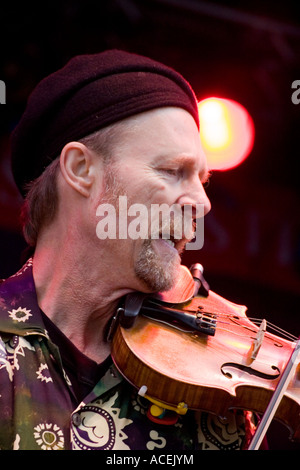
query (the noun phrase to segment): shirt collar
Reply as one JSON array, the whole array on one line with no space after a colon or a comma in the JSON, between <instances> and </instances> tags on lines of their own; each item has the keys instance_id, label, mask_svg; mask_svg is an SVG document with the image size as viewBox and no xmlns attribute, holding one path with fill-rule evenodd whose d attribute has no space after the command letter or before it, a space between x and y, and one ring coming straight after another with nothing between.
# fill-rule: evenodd
<instances>
[{"instance_id":1,"label":"shirt collar","mask_svg":"<svg viewBox=\"0 0 300 470\"><path fill-rule=\"evenodd\" d=\"M41 313L38 304L35 286L32 271L32 259L31 257L18 272L2 282L0 286L0 331L8 333L17 334L23 336L34 334L44 335L49 338L43 322Z\"/></svg>"}]
</instances>

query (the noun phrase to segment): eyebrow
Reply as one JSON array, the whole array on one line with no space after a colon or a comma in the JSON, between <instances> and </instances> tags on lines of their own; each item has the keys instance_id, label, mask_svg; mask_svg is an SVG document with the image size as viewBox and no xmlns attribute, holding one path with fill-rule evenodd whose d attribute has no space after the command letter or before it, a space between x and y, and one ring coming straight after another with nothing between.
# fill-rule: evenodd
<instances>
[{"instance_id":1,"label":"eyebrow","mask_svg":"<svg viewBox=\"0 0 300 470\"><path fill-rule=\"evenodd\" d=\"M195 159L193 156L185 155L178 155L174 157L174 155L172 154L160 154L153 162L154 166L158 165L162 163L161 160L163 158L165 159L164 163L167 164L172 164L180 166L185 165L186 165L194 167L195 165ZM201 179L202 184L207 184L209 181L212 174L212 171L207 168L207 166L206 165L203 169L199 171L199 175Z\"/></svg>"},{"instance_id":2,"label":"eyebrow","mask_svg":"<svg viewBox=\"0 0 300 470\"><path fill-rule=\"evenodd\" d=\"M174 164L178 165L182 165L195 166L195 158L191 156L185 155L179 155L175 156L172 154L160 154L153 162L156 166L156 164L160 164L162 163L161 159L165 159L164 163Z\"/></svg>"}]
</instances>

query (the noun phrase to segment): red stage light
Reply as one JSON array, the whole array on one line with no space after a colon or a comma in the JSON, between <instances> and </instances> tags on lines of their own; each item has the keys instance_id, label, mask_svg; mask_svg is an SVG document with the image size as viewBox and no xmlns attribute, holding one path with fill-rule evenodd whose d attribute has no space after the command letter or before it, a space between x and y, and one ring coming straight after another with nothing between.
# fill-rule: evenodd
<instances>
[{"instance_id":1,"label":"red stage light","mask_svg":"<svg viewBox=\"0 0 300 470\"><path fill-rule=\"evenodd\" d=\"M203 148L207 157L209 168L213 170L226 170L231 169L239 165L247 158L253 147L254 141L254 125L251 117L246 109L240 104L232 100L222 98L212 97L200 101L198 105L199 109L200 123L200 135Z\"/></svg>"}]
</instances>

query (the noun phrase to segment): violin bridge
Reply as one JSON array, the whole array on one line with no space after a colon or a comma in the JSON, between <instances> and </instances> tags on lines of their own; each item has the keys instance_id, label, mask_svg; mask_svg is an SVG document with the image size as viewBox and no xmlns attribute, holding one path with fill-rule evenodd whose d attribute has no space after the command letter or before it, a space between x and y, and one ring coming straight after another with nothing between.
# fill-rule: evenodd
<instances>
[{"instance_id":1,"label":"violin bridge","mask_svg":"<svg viewBox=\"0 0 300 470\"><path fill-rule=\"evenodd\" d=\"M261 324L257 333L255 339L254 339L250 349L250 357L252 361L255 360L260 349L263 341L266 330L267 324L266 319L262 320Z\"/></svg>"}]
</instances>

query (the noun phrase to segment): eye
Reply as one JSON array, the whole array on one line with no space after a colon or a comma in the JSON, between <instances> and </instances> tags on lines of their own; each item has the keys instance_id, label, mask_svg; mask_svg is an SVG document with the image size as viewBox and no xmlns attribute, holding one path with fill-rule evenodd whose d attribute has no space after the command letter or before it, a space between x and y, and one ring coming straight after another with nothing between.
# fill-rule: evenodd
<instances>
[{"instance_id":1,"label":"eye","mask_svg":"<svg viewBox=\"0 0 300 470\"><path fill-rule=\"evenodd\" d=\"M160 172L168 176L180 178L183 176L183 170L179 168L171 169L173 168L163 168L159 169Z\"/></svg>"},{"instance_id":2,"label":"eye","mask_svg":"<svg viewBox=\"0 0 300 470\"><path fill-rule=\"evenodd\" d=\"M177 174L177 170L171 169L162 169L162 172L167 174L169 175L176 176Z\"/></svg>"}]
</instances>

